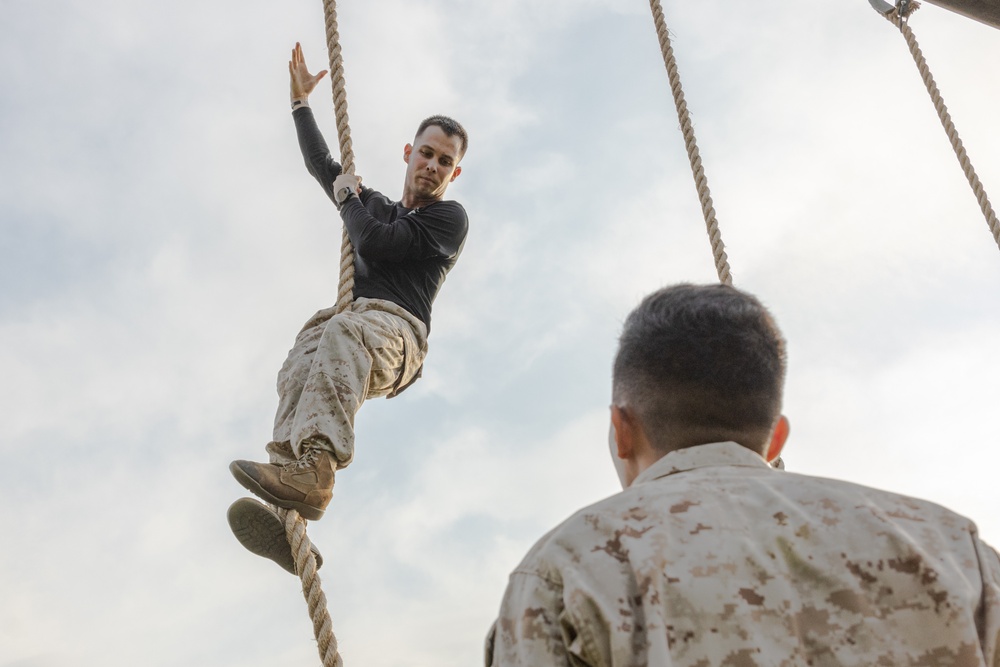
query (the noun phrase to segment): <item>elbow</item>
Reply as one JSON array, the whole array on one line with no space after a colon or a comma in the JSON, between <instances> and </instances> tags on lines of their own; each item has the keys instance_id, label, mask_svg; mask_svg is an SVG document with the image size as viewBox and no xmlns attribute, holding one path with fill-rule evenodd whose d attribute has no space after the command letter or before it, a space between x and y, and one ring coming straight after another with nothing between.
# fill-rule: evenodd
<instances>
[{"instance_id":1,"label":"elbow","mask_svg":"<svg viewBox=\"0 0 1000 667\"><path fill-rule=\"evenodd\" d=\"M320 178L320 172L316 165L315 161L310 157L305 157L304 162L305 166L309 174L318 179Z\"/></svg>"}]
</instances>

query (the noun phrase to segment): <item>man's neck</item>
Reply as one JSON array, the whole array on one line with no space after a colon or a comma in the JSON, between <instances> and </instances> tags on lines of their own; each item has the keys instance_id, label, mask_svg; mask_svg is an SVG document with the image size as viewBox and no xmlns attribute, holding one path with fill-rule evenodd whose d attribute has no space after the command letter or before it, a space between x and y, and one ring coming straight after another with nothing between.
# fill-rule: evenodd
<instances>
[{"instance_id":1,"label":"man's neck","mask_svg":"<svg viewBox=\"0 0 1000 667\"><path fill-rule=\"evenodd\" d=\"M413 209L425 207L436 202L441 201L442 197L419 197L411 193L404 192L404 193L400 202L403 206L409 209Z\"/></svg>"},{"instance_id":2,"label":"man's neck","mask_svg":"<svg viewBox=\"0 0 1000 667\"><path fill-rule=\"evenodd\" d=\"M763 455L768 435L766 431L728 429L724 428L706 429L692 428L690 429L679 429L653 447L659 458L670 452L702 445L723 442L735 442L759 454Z\"/></svg>"}]
</instances>

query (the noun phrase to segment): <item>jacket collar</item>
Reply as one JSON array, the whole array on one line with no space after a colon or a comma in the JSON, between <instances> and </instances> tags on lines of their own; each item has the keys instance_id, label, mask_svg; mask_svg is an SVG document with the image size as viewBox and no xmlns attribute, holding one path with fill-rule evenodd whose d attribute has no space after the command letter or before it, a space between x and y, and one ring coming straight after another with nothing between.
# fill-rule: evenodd
<instances>
[{"instance_id":1,"label":"jacket collar","mask_svg":"<svg viewBox=\"0 0 1000 667\"><path fill-rule=\"evenodd\" d=\"M674 474L703 467L722 466L738 466L764 468L770 468L769 464L758 454L734 442L719 442L691 447L670 452L658 460L648 468L638 475L631 486L649 482Z\"/></svg>"}]
</instances>

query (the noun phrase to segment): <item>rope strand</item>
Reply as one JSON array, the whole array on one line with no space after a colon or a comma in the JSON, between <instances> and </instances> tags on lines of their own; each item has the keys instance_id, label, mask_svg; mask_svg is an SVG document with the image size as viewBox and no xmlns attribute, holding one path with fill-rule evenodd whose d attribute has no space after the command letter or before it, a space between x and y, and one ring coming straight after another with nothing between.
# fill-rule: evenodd
<instances>
[{"instance_id":1,"label":"rope strand","mask_svg":"<svg viewBox=\"0 0 1000 667\"><path fill-rule=\"evenodd\" d=\"M711 245L716 268L720 282L727 285L732 285L732 277L730 268L715 213L714 206L698 149L693 127L687 107L663 12L659 0L650 0L650 5L679 120L696 186Z\"/></svg>"},{"instance_id":2,"label":"rope strand","mask_svg":"<svg viewBox=\"0 0 1000 667\"><path fill-rule=\"evenodd\" d=\"M996 244L1000 247L1000 224L984 189L968 156L949 113L907 20L909 14L919 6L914 2L906 16L901 16L896 9L883 15L901 31L950 142L975 196Z\"/></svg>"},{"instance_id":3,"label":"rope strand","mask_svg":"<svg viewBox=\"0 0 1000 667\"><path fill-rule=\"evenodd\" d=\"M311 542L306 533L306 521L294 510L276 509L284 522L286 537L292 549L296 570L302 582L304 595L312 622L318 649L324 667L343 667L343 662L338 649L338 644L332 629L332 623L327 607L326 597L322 590L321 581L317 571L316 561L311 548Z\"/></svg>"},{"instance_id":4,"label":"rope strand","mask_svg":"<svg viewBox=\"0 0 1000 667\"><path fill-rule=\"evenodd\" d=\"M275 508L284 522L286 536L294 557L296 570L302 583L302 589L311 619L319 653L324 667L344 667L332 626L332 621L327 608L327 600L322 588L306 527L306 522L296 511ZM333 101L341 157L342 173L355 174L354 156L350 132L343 63L338 29L335 0L324 0L324 9ZM336 312L343 312L353 302L354 272L354 250L345 226L342 236L340 271Z\"/></svg>"},{"instance_id":5,"label":"rope strand","mask_svg":"<svg viewBox=\"0 0 1000 667\"><path fill-rule=\"evenodd\" d=\"M342 53L339 38L336 8L336 0L324 0L324 9L333 102L341 156L342 173L354 175L355 171L354 157L349 122ZM336 312L341 313L353 302L354 272L354 251L345 226L343 231L340 264L340 276L336 306Z\"/></svg>"}]
</instances>

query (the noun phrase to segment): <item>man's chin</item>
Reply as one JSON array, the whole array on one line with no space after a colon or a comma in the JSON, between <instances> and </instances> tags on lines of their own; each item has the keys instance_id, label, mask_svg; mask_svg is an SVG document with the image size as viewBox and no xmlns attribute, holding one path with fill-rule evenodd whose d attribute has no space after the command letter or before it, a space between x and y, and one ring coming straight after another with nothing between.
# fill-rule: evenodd
<instances>
[{"instance_id":1,"label":"man's chin","mask_svg":"<svg viewBox=\"0 0 1000 667\"><path fill-rule=\"evenodd\" d=\"M414 190L415 194L422 198L433 198L441 195L437 188L426 183L418 183Z\"/></svg>"}]
</instances>

